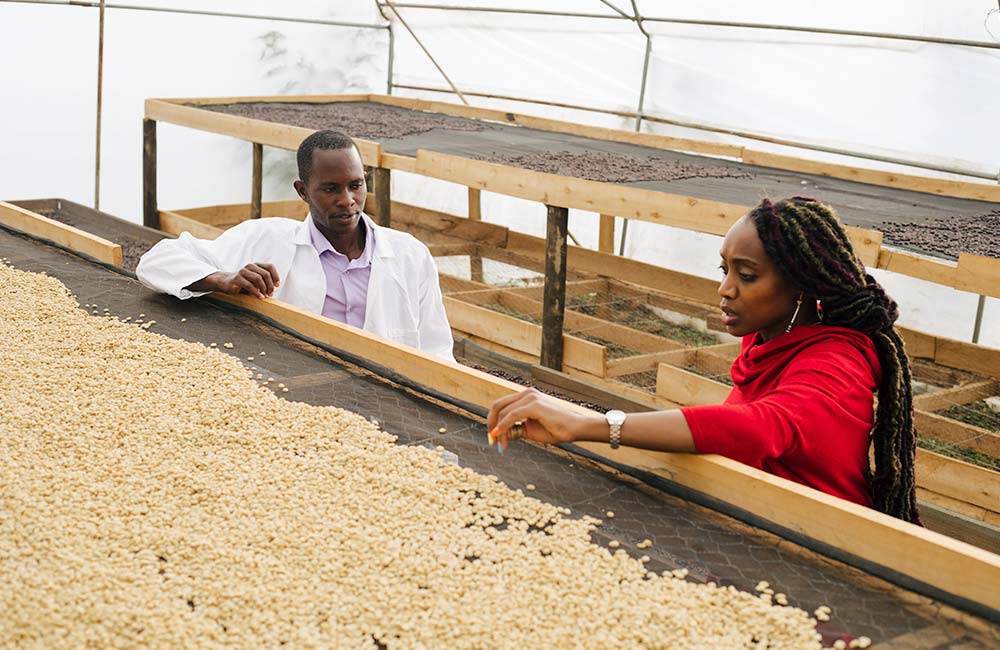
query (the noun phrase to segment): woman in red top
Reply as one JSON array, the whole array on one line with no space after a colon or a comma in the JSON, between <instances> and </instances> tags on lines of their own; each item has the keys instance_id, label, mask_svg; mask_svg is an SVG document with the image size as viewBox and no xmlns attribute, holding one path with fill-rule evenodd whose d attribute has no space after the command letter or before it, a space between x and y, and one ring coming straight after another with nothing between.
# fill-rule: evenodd
<instances>
[{"instance_id":1,"label":"woman in red top","mask_svg":"<svg viewBox=\"0 0 1000 650\"><path fill-rule=\"evenodd\" d=\"M919 522L916 505L914 471L916 436L913 424L909 363L902 340L893 328L898 307L865 270L833 210L815 199L798 197L773 203L767 199L732 226L722 244L721 318L729 334L743 337L741 352L732 367L733 389L723 405L693 406L677 410L627 415L620 425L614 416L584 416L566 411L534 389L496 400L489 415L490 438L505 447L517 422L526 437L540 442L609 441L647 449L677 452L716 453L908 521ZM869 471L869 445L874 447L875 470ZM877 414L872 399L878 391Z\"/></svg>"}]
</instances>

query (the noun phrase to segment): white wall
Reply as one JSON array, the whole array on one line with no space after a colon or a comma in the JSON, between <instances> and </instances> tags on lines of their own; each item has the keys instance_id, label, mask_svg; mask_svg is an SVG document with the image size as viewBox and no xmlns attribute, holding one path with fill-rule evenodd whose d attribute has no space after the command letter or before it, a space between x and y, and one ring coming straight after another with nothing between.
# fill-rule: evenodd
<instances>
[{"instance_id":1,"label":"white wall","mask_svg":"<svg viewBox=\"0 0 1000 650\"><path fill-rule=\"evenodd\" d=\"M646 23L654 38L645 109L657 114L834 145L944 162L962 162L994 173L1000 166L1000 52L896 41ZM141 221L141 117L144 98L385 91L388 40L384 32L275 22L108 10L106 28L101 208L120 216ZM0 146L0 199L63 197L90 205L93 200L97 11L83 8L0 3ZM630 21L535 17L409 9L403 15L461 88L633 111L637 102L645 40ZM994 0L845 2L820 5L787 0L696 3L639 0L644 15L793 24L993 40L986 26L1000 37L1000 24ZM159 205L167 208L249 201L250 145L232 139L159 124ZM909 279L879 275L901 304L903 324L968 341L977 297ZM632 222L625 253L636 258L709 277L716 277L718 238ZM372 1L351 0L332 3L309 0L222 2L146 0L145 5L373 22L379 17ZM464 215L465 191L454 185L395 174L395 198ZM444 87L444 81L403 28L396 24L395 82ZM536 235L544 232L543 206L485 192L484 217ZM472 103L629 129L631 120L600 114L476 98ZM267 149L265 201L292 197L290 156ZM465 0L456 4L608 12L600 1ZM597 245L597 216L573 210L570 230L584 245ZM1000 301L988 300L982 342L1000 347ZM713 141L735 141L727 136L648 124L645 129ZM399 94L455 101L447 95L400 90ZM626 11L631 2L611 0Z\"/></svg>"}]
</instances>

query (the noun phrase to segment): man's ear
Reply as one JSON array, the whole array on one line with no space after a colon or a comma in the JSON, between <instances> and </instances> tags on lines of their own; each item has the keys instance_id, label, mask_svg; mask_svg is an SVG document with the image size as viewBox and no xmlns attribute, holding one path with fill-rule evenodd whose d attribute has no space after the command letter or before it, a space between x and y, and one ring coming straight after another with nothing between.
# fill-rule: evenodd
<instances>
[{"instance_id":1,"label":"man's ear","mask_svg":"<svg viewBox=\"0 0 1000 650\"><path fill-rule=\"evenodd\" d=\"M305 183L300 180L296 180L293 182L293 186L299 196L303 201L307 201Z\"/></svg>"}]
</instances>

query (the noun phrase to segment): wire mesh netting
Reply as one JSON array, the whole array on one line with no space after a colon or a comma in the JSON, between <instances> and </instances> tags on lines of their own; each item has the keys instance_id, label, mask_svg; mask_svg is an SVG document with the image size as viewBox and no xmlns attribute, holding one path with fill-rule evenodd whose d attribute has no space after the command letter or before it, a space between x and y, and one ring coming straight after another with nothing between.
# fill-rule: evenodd
<instances>
[{"instance_id":1,"label":"wire mesh netting","mask_svg":"<svg viewBox=\"0 0 1000 650\"><path fill-rule=\"evenodd\" d=\"M152 293L134 281L46 246L0 232L0 255L22 270L45 272L66 284L81 302L109 307L111 315L122 317L142 313L157 322L154 332L204 343L230 341L235 347L223 351L255 366L291 390L282 397L311 404L340 406L379 420L387 431L399 436L399 444L439 446L455 455L460 465L494 475L514 488L534 484L537 497L572 508L576 515L601 515L612 509L617 515L594 533L593 541L604 546L617 539L632 555L649 554L651 570L686 568L691 580L729 585L752 592L757 581L767 579L775 590L788 594L789 602L810 610L822 604L833 608L833 620L818 627L827 645L838 639L849 640L863 634L892 648L906 641L907 647L940 650L951 648L978 650L995 647L1000 637L997 626L887 584L864 573L719 514L602 471L581 458L546 451L530 445L515 445L502 457L485 444L482 426L474 418L442 408L279 332L246 315L219 309L200 300L182 301ZM653 547L639 551L634 547L643 539L652 540Z\"/></svg>"}]
</instances>

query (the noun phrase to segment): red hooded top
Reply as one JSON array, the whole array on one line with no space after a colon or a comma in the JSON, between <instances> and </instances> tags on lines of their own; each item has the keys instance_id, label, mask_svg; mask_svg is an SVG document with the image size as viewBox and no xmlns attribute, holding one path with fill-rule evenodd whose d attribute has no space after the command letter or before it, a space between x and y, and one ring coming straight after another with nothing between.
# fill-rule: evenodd
<instances>
[{"instance_id":1,"label":"red hooded top","mask_svg":"<svg viewBox=\"0 0 1000 650\"><path fill-rule=\"evenodd\" d=\"M698 453L716 453L844 499L871 507L870 487L865 476L868 463L869 436L874 422L873 394L881 379L881 369L872 340L861 332L836 326L795 326L792 331L763 343L757 333L743 337L741 352L730 370L735 386L723 404L681 408L691 430Z\"/></svg>"}]
</instances>

